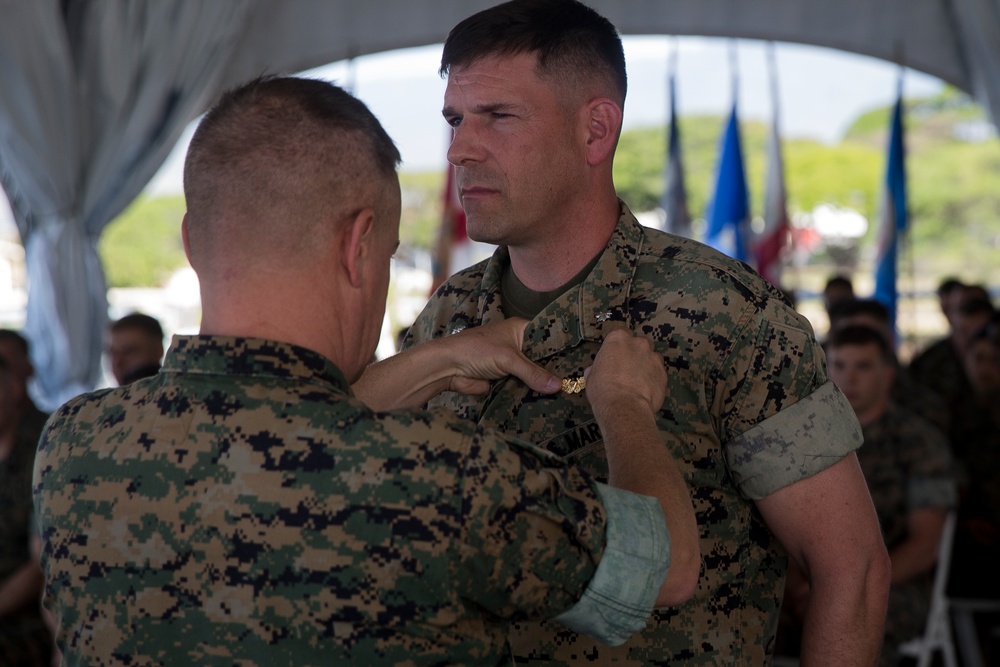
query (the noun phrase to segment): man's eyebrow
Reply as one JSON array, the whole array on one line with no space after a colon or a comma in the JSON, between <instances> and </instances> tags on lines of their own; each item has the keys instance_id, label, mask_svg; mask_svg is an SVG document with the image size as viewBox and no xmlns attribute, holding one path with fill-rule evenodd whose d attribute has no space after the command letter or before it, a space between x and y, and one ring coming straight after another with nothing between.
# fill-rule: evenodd
<instances>
[{"instance_id":1,"label":"man's eyebrow","mask_svg":"<svg viewBox=\"0 0 1000 667\"><path fill-rule=\"evenodd\" d=\"M466 110L466 113L477 114L507 111L518 108L518 105L512 102L491 102L473 106ZM443 117L457 116L461 115L456 109L450 106L446 106L442 110Z\"/></svg>"}]
</instances>

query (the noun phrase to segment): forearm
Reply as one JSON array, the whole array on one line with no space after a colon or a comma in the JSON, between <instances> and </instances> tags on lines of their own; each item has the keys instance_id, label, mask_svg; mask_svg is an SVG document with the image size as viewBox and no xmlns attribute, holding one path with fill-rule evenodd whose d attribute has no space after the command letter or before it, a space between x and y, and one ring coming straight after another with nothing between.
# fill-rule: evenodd
<instances>
[{"instance_id":1,"label":"forearm","mask_svg":"<svg viewBox=\"0 0 1000 667\"><path fill-rule=\"evenodd\" d=\"M445 390L477 395L489 392L491 381L511 375L518 378L534 390L543 393L555 393L560 387L559 379L524 356L521 350L525 320L518 318L509 319L464 330L459 333L419 344L383 361L369 366L353 387L354 394L372 408L378 410L421 406Z\"/></svg>"},{"instance_id":2,"label":"forearm","mask_svg":"<svg viewBox=\"0 0 1000 667\"><path fill-rule=\"evenodd\" d=\"M695 589L700 569L700 557L697 526L688 487L664 442L653 415L648 407L635 402L619 401L601 412L595 411L604 439L609 465L609 483L619 488L656 498L663 509L671 539L671 560L665 583L657 602L658 606L676 605L688 599Z\"/></svg>"},{"instance_id":3,"label":"forearm","mask_svg":"<svg viewBox=\"0 0 1000 667\"><path fill-rule=\"evenodd\" d=\"M801 667L869 667L877 663L883 636L889 577L887 559L867 561L864 571L856 574L844 573L839 576L811 576L811 586L803 627Z\"/></svg>"},{"instance_id":4,"label":"forearm","mask_svg":"<svg viewBox=\"0 0 1000 667\"><path fill-rule=\"evenodd\" d=\"M39 605L44 581L43 574L38 564L33 561L29 561L23 565L4 581L0 585L0 618L33 604Z\"/></svg>"},{"instance_id":5,"label":"forearm","mask_svg":"<svg viewBox=\"0 0 1000 667\"><path fill-rule=\"evenodd\" d=\"M367 367L361 378L352 385L352 390L357 397L371 408L378 411L422 406L435 396L447 389L453 372L448 358L437 341L429 341Z\"/></svg>"},{"instance_id":6,"label":"forearm","mask_svg":"<svg viewBox=\"0 0 1000 667\"><path fill-rule=\"evenodd\" d=\"M929 571L936 561L937 551L936 545L929 545L921 544L915 541L907 540L888 552L892 566L891 584L898 584L907 582Z\"/></svg>"}]
</instances>

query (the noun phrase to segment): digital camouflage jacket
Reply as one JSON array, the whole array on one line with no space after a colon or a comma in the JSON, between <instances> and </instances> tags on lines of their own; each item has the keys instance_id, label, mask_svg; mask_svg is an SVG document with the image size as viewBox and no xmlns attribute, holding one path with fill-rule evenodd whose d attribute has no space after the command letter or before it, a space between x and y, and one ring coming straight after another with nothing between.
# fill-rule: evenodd
<instances>
[{"instance_id":1,"label":"digital camouflage jacket","mask_svg":"<svg viewBox=\"0 0 1000 667\"><path fill-rule=\"evenodd\" d=\"M678 608L657 609L647 629L620 647L610 648L554 624L514 623L510 638L519 664L581 665L610 664L643 667L654 665L762 665L771 652L784 580L786 557L752 502L834 464L861 444L860 428L849 404L826 376L823 354L806 319L794 311L777 291L744 265L693 241L643 228L623 203L620 219L600 259L582 283L563 293L528 324L523 349L527 356L560 377L581 378L611 327L625 326L649 339L663 358L668 377L667 399L658 415L665 455L674 456L690 486L701 535L702 572L694 598ZM495 382L486 398L443 394L431 405L448 407L464 418L533 441L602 478L608 474L602 436L584 394L538 395L513 377ZM504 318L499 279L510 257L502 246L492 258L457 274L440 287L409 332L406 346Z\"/></svg>"}]
</instances>

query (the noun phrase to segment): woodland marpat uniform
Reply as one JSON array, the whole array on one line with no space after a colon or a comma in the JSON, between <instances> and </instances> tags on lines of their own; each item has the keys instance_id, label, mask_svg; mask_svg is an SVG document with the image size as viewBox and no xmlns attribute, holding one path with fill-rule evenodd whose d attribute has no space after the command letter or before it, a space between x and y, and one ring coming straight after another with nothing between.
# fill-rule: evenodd
<instances>
[{"instance_id":1,"label":"woodland marpat uniform","mask_svg":"<svg viewBox=\"0 0 1000 667\"><path fill-rule=\"evenodd\" d=\"M672 455L688 481L701 534L702 570L696 595L681 607L656 610L646 630L621 647L609 648L553 624L516 623L510 637L519 664L714 665L762 665L771 651L784 579L785 555L751 501L833 465L861 444L860 430L849 404L826 376L822 353L808 322L791 308L778 293L745 266L695 242L641 227L623 203L620 220L604 252L582 283L564 293L528 323L523 349L527 356L560 377L581 377L610 328L623 325L649 339L663 358L668 376L667 397L658 417L666 455ZM462 417L535 442L604 479L608 472L602 438L584 394L539 395L513 377L495 382L486 399L442 393L431 405L450 407ZM409 333L408 345L502 318L500 279L509 255L501 247L491 259L453 276L436 293Z\"/></svg>"},{"instance_id":2,"label":"woodland marpat uniform","mask_svg":"<svg viewBox=\"0 0 1000 667\"><path fill-rule=\"evenodd\" d=\"M159 376L73 399L50 419L36 460L34 492L46 571L46 601L62 630L59 640L69 664L108 665L508 665L499 617L552 617L578 605L606 544L629 548L614 535L616 522L647 535L645 557L658 563L649 579L635 581L649 603L619 598L633 630L644 623L669 561L662 511L655 500L606 488L530 445L513 443L444 412L402 411L375 414L353 397L338 367L310 350L266 340L201 336L175 338Z\"/></svg>"},{"instance_id":3,"label":"woodland marpat uniform","mask_svg":"<svg viewBox=\"0 0 1000 667\"><path fill-rule=\"evenodd\" d=\"M957 494L951 457L946 439L935 426L916 414L891 403L881 417L863 427L864 443L858 451L859 463L866 480L889 553L908 537L909 513L926 508L949 510L956 506ZM894 583L890 589L883 646L879 664L888 667L897 663L896 650L901 643L920 635L924 629L930 604L933 576L933 570L902 584Z\"/></svg>"}]
</instances>

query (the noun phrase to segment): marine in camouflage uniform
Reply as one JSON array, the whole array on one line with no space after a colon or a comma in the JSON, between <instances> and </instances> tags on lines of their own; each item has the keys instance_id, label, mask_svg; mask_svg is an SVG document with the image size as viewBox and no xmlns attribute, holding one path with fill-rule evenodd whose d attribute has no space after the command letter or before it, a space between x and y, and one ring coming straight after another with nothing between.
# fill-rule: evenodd
<instances>
[{"instance_id":1,"label":"marine in camouflage uniform","mask_svg":"<svg viewBox=\"0 0 1000 667\"><path fill-rule=\"evenodd\" d=\"M34 490L43 547L47 600L61 629L59 643L69 664L134 665L504 665L502 619L557 616L581 628L602 630L615 642L644 623L669 559L661 509L655 500L605 487L541 450L506 439L447 414L410 410L376 414L354 397L341 370L319 354L294 345L250 338L176 336L159 376L75 398L52 415L39 448ZM605 615L608 627L580 619L593 596L604 596L620 613ZM632 589L594 574L608 541L605 577L621 567L633 572ZM631 568L632 553L647 559ZM586 589L589 598L574 607Z\"/></svg>"},{"instance_id":2,"label":"marine in camouflage uniform","mask_svg":"<svg viewBox=\"0 0 1000 667\"><path fill-rule=\"evenodd\" d=\"M6 581L34 559L31 550L32 534L32 512L31 479L35 452L47 415L39 410L29 399L25 398L23 411L19 414L8 413L5 419L17 419L14 445L8 455L0 460L0 584ZM7 667L47 666L50 660L52 637L42 618L40 604L37 602L0 617L0 666ZM0 375L9 372L5 361L0 357ZM12 397L0 389L0 401L10 401ZM12 404L0 405L0 411L12 411Z\"/></svg>"},{"instance_id":3,"label":"marine in camouflage uniform","mask_svg":"<svg viewBox=\"0 0 1000 667\"><path fill-rule=\"evenodd\" d=\"M934 425L912 412L890 403L884 414L875 421L863 426L864 444L858 451L858 459L867 482L889 552L907 538L909 512L925 508L953 509L957 499L951 459L946 439ZM895 652L900 643L921 635L927 621L933 578L933 569L913 580L893 585L890 591L881 664L887 666L895 664Z\"/></svg>"},{"instance_id":4,"label":"marine in camouflage uniform","mask_svg":"<svg viewBox=\"0 0 1000 667\"><path fill-rule=\"evenodd\" d=\"M703 567L696 595L680 607L657 609L647 629L619 648L610 648L553 624L514 623L510 638L518 664L719 665L762 665L770 656L787 557L752 502L834 464L861 445L860 429L851 407L826 376L821 351L806 320L789 307L781 295L743 265L693 241L643 228L622 202L619 219L608 245L582 280L541 310L528 324L523 349L528 357L561 377L581 377L610 329L623 325L650 340L668 368L668 391L657 421L664 436L664 455L675 458L690 486L701 535ZM540 395L513 378L497 381L486 398L444 393L431 404L450 408L462 417L535 442L601 478L608 475L602 435L582 394ZM505 318L501 285L510 257L502 246L491 259L455 275L438 290L407 335L407 346Z\"/></svg>"}]
</instances>

